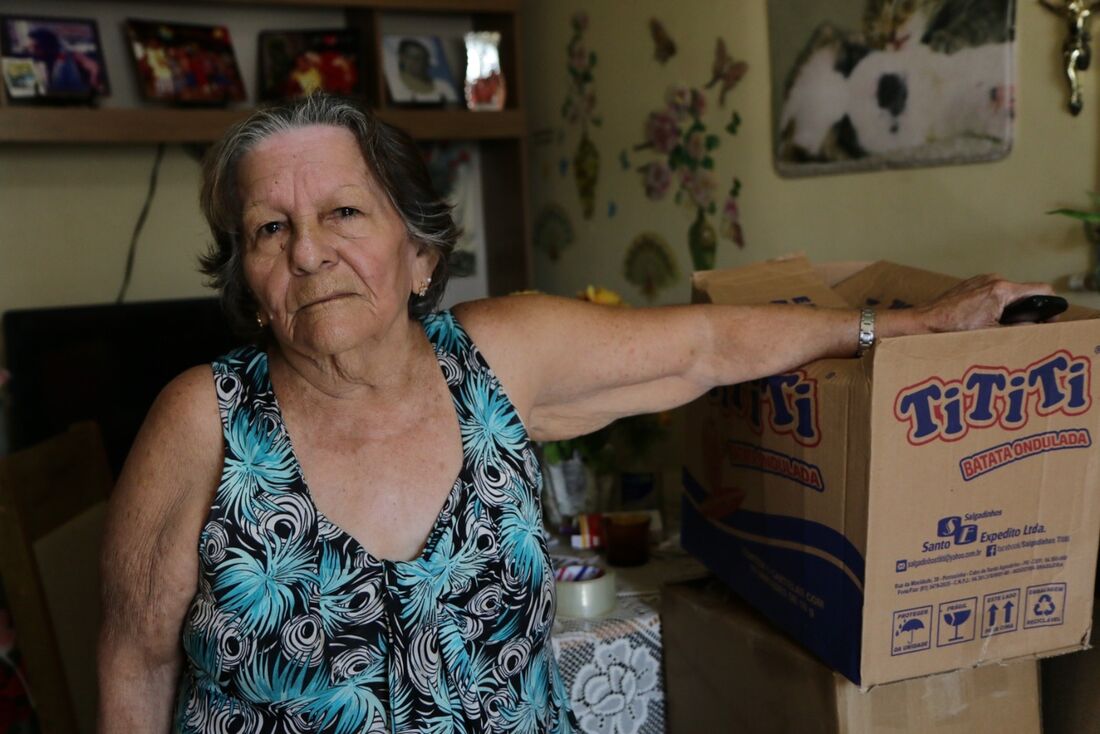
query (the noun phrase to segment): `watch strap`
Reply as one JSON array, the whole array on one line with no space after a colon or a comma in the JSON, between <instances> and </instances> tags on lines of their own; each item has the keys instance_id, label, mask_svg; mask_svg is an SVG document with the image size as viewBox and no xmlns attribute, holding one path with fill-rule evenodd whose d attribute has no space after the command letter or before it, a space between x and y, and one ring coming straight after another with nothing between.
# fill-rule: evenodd
<instances>
[{"instance_id":1,"label":"watch strap","mask_svg":"<svg viewBox=\"0 0 1100 734\"><path fill-rule=\"evenodd\" d=\"M856 357L861 357L874 345L875 339L875 311L870 308L863 308L860 312L858 339Z\"/></svg>"}]
</instances>

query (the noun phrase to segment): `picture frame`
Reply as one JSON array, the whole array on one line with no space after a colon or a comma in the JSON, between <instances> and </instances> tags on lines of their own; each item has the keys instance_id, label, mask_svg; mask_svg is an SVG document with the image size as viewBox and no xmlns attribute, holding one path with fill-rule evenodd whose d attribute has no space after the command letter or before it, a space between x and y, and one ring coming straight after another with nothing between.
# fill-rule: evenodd
<instances>
[{"instance_id":1,"label":"picture frame","mask_svg":"<svg viewBox=\"0 0 1100 734\"><path fill-rule=\"evenodd\" d=\"M501 41L501 33L494 31L478 31L465 34L464 39L466 54L466 70L464 88L464 94L467 108L476 111L498 111L504 109L506 94L506 81L503 74L499 49Z\"/></svg>"},{"instance_id":2,"label":"picture frame","mask_svg":"<svg viewBox=\"0 0 1100 734\"><path fill-rule=\"evenodd\" d=\"M10 97L16 101L34 101L52 103L86 103L111 93L97 22L89 18L54 17L21 15L2 15L0 19L0 55L5 86Z\"/></svg>"},{"instance_id":3,"label":"picture frame","mask_svg":"<svg viewBox=\"0 0 1100 734\"><path fill-rule=\"evenodd\" d=\"M345 96L361 95L363 90L363 76L361 72L362 44L360 35L352 30L344 28L327 30L281 30L261 31L258 43L259 99L268 101L304 96L316 91Z\"/></svg>"},{"instance_id":4,"label":"picture frame","mask_svg":"<svg viewBox=\"0 0 1100 734\"><path fill-rule=\"evenodd\" d=\"M962 7L947 0L925 0L920 3L883 3L872 0L838 0L826 4L811 0L767 0L775 171L788 177L994 161L1009 155L1013 143L1015 4L1011 2L973 3Z\"/></svg>"},{"instance_id":5,"label":"picture frame","mask_svg":"<svg viewBox=\"0 0 1100 734\"><path fill-rule=\"evenodd\" d=\"M146 101L169 102L191 105L222 105L246 100L246 94L229 31L225 26L187 24L173 22L127 19L124 25L136 68L141 95Z\"/></svg>"},{"instance_id":6,"label":"picture frame","mask_svg":"<svg viewBox=\"0 0 1100 734\"><path fill-rule=\"evenodd\" d=\"M461 100L439 36L421 35L385 35L382 42L383 68L391 100L397 104L430 105L458 104Z\"/></svg>"}]
</instances>

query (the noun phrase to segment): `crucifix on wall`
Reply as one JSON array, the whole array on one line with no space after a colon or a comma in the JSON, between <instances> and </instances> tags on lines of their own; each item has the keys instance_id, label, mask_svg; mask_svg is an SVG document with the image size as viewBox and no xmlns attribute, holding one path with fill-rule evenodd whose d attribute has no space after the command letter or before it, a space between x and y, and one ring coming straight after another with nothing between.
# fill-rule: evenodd
<instances>
[{"instance_id":1,"label":"crucifix on wall","mask_svg":"<svg viewBox=\"0 0 1100 734\"><path fill-rule=\"evenodd\" d=\"M1060 4L1046 0L1038 0L1042 6L1063 18L1068 23L1068 34L1063 46L1063 58L1065 66L1065 72L1070 89L1069 110L1075 116L1081 111L1083 105L1079 73L1088 69L1091 59L1090 35L1087 26L1092 11L1100 7L1100 0L1064 0Z\"/></svg>"}]
</instances>

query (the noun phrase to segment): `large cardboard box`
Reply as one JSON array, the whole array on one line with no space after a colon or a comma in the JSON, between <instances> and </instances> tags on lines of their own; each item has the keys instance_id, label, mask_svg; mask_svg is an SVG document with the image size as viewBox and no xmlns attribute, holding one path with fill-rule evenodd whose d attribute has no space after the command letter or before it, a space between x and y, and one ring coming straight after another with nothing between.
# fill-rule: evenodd
<instances>
[{"instance_id":1,"label":"large cardboard box","mask_svg":"<svg viewBox=\"0 0 1100 734\"><path fill-rule=\"evenodd\" d=\"M1100 514L1100 454L1092 442L1100 430L1097 364L1100 360L1100 320L1077 308L1059 323L883 339L864 358L824 360L757 382L712 390L689 407L684 472L683 545L746 599L836 669L864 687L999 660L1080 648L1090 628ZM844 277L843 267L817 272L803 257L694 275L695 300L743 305L783 301L824 306L897 308L929 300L956 282L949 277L887 263L875 263Z\"/></svg>"},{"instance_id":2,"label":"large cardboard box","mask_svg":"<svg viewBox=\"0 0 1100 734\"><path fill-rule=\"evenodd\" d=\"M1086 651L1042 660L1042 701L1044 734L1100 734L1100 656L1100 648L1094 646ZM1092 645L1100 644L1100 633L1096 630L1100 621L1100 608L1094 608Z\"/></svg>"},{"instance_id":3,"label":"large cardboard box","mask_svg":"<svg viewBox=\"0 0 1100 734\"><path fill-rule=\"evenodd\" d=\"M982 666L879 686L865 692L828 668L725 589L713 581L670 585L662 593L662 633L666 675L666 703L670 734L693 734L697 732L736 732L740 734L930 734L1037 734L1041 731L1038 664L1034 659Z\"/></svg>"}]
</instances>

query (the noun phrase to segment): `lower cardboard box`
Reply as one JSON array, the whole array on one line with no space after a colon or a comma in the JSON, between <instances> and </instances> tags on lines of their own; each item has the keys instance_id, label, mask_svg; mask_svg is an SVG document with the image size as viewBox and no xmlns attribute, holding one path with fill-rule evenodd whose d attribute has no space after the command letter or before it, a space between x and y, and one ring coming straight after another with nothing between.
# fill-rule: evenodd
<instances>
[{"instance_id":1,"label":"lower cardboard box","mask_svg":"<svg viewBox=\"0 0 1100 734\"><path fill-rule=\"evenodd\" d=\"M1042 685L1044 734L1100 734L1100 655L1100 649L1094 647L1088 650L1042 660ZM1100 644L1100 634L1096 631L1100 623L1100 605L1094 605L1094 610L1091 645Z\"/></svg>"},{"instance_id":2,"label":"lower cardboard box","mask_svg":"<svg viewBox=\"0 0 1100 734\"><path fill-rule=\"evenodd\" d=\"M740 734L983 734L1038 734L1042 731L1038 662L1033 659L987 665L877 686L866 692L816 659L717 581L708 579L665 586L661 604L669 734L693 734L699 732L736 732ZM1095 675L1092 691L1098 690Z\"/></svg>"}]
</instances>

